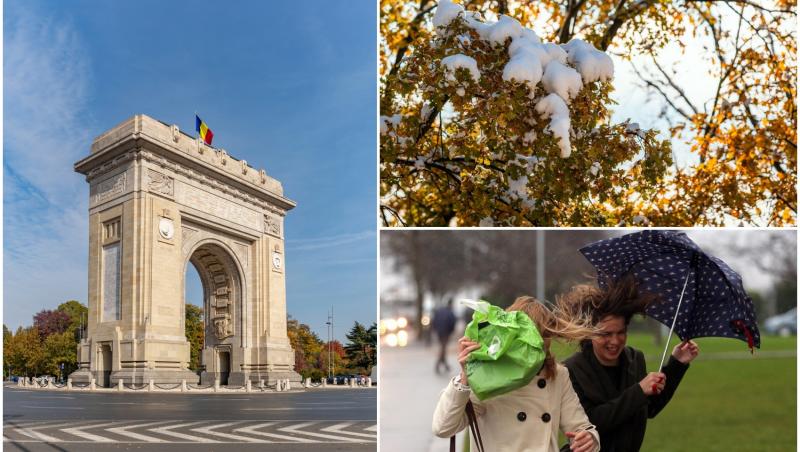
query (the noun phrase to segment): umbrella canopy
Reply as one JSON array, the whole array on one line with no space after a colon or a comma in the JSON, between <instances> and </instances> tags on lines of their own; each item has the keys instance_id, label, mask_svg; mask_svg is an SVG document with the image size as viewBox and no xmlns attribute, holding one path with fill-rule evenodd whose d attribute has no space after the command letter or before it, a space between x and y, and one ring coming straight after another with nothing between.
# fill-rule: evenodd
<instances>
[{"instance_id":1,"label":"umbrella canopy","mask_svg":"<svg viewBox=\"0 0 800 452\"><path fill-rule=\"evenodd\" d=\"M752 299L747 295L743 287L741 276L721 260L706 253L682 232L659 230L647 230L592 243L580 250L596 269L601 282L605 279L616 280L628 273L633 273L641 290L661 295L661 302L653 304L647 308L647 315L670 327L674 324L674 332L683 340L706 336L736 338L747 342L752 351L753 346L760 348L760 338Z\"/></svg>"}]
</instances>

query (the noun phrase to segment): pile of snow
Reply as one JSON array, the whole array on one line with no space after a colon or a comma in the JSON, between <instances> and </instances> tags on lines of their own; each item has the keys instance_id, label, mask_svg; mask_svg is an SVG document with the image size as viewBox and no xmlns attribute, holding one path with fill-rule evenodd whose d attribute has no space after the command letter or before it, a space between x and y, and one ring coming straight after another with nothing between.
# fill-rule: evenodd
<instances>
[{"instance_id":1,"label":"pile of snow","mask_svg":"<svg viewBox=\"0 0 800 452\"><path fill-rule=\"evenodd\" d=\"M542 42L535 32L522 26L516 19L503 15L496 23L481 22L474 13L465 11L463 7L449 0L440 0L433 21L438 33L459 17L463 17L469 27L476 31L482 39L490 42L494 45L504 45L507 40L511 40L508 51L510 59L503 70L502 80L524 83L529 89L529 97L535 99L537 86L540 82L548 94L536 104L536 111L541 115L549 117L551 121L549 128L558 139L562 158L570 156L570 120L567 106L585 84L597 81L607 81L613 78L613 62L608 55L582 40L574 39L564 45ZM452 72L458 67L467 67L476 83L480 77L480 72L474 59L460 54L445 57L442 62L448 69L448 81L453 79ZM561 102L557 102L553 96L557 97ZM458 95L464 95L462 89Z\"/></svg>"},{"instance_id":2,"label":"pile of snow","mask_svg":"<svg viewBox=\"0 0 800 452\"><path fill-rule=\"evenodd\" d=\"M477 62L471 57L461 54L454 54L456 55L451 55L442 59L442 63L447 69L447 79L451 81L455 81L455 70L458 68L464 68L469 71L474 81L478 84L481 74L477 66Z\"/></svg>"},{"instance_id":3,"label":"pile of snow","mask_svg":"<svg viewBox=\"0 0 800 452\"><path fill-rule=\"evenodd\" d=\"M576 67L580 73L584 83L590 83L598 80L607 81L613 79L613 63L610 57L603 52L598 50L591 44L579 39L573 39L563 47L568 53L568 61Z\"/></svg>"},{"instance_id":4,"label":"pile of snow","mask_svg":"<svg viewBox=\"0 0 800 452\"><path fill-rule=\"evenodd\" d=\"M569 140L570 120L568 107L562 98L555 93L547 95L536 104L535 109L542 117L550 117L550 122L549 129L559 140L559 147L561 150L561 157L566 158L570 156L571 152L571 148Z\"/></svg>"}]
</instances>

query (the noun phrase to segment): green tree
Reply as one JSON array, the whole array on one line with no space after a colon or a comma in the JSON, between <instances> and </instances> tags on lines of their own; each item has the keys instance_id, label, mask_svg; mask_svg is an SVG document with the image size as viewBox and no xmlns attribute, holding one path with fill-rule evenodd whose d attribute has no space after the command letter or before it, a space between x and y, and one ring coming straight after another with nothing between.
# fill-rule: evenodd
<instances>
[{"instance_id":1,"label":"green tree","mask_svg":"<svg viewBox=\"0 0 800 452\"><path fill-rule=\"evenodd\" d=\"M72 332L77 343L84 334L88 317L88 308L77 300L69 300L59 305L56 310L65 313L70 317L68 331ZM80 331L82 327L84 331Z\"/></svg>"},{"instance_id":2,"label":"green tree","mask_svg":"<svg viewBox=\"0 0 800 452\"><path fill-rule=\"evenodd\" d=\"M357 373L369 374L372 368L376 363L377 325L374 323L368 328L356 321L354 325L346 335L348 342L345 348L346 355L348 359L350 368Z\"/></svg>"},{"instance_id":3,"label":"green tree","mask_svg":"<svg viewBox=\"0 0 800 452\"><path fill-rule=\"evenodd\" d=\"M190 344L190 361L189 365L190 369L196 371L200 369L202 364L201 360L202 354L202 350L204 346L204 326L203 311L200 307L187 303L185 306L185 335Z\"/></svg>"}]
</instances>

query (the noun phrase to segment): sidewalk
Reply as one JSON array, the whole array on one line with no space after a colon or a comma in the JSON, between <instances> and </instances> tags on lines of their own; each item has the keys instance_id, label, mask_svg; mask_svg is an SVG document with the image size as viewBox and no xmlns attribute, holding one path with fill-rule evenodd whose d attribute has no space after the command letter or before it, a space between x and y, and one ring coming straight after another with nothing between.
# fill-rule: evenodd
<instances>
[{"instance_id":1,"label":"sidewalk","mask_svg":"<svg viewBox=\"0 0 800 452\"><path fill-rule=\"evenodd\" d=\"M451 378L457 374L458 370L455 341L451 341L448 350L448 362L451 368L449 373L437 375L434 368L438 352L438 345L435 339L427 349L421 341L410 342L407 347L382 347L380 354L381 378L379 382L380 394L380 452L405 452L410 451L433 452L449 452L449 439L437 438L432 434L431 427L433 413L441 391L445 388ZM458 435L457 451L462 451L462 434Z\"/></svg>"}]
</instances>

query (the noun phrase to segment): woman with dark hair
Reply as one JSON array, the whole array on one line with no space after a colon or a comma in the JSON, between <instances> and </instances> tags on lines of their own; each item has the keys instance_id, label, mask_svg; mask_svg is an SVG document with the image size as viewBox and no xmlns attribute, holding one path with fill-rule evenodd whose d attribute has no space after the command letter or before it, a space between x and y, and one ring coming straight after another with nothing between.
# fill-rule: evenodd
<instances>
[{"instance_id":1,"label":"woman with dark hair","mask_svg":"<svg viewBox=\"0 0 800 452\"><path fill-rule=\"evenodd\" d=\"M556 362L549 349L552 339L572 341L589 338L595 334L588 317L580 315L572 317L571 313L557 307L549 309L532 297L519 297L506 311L523 311L532 319L544 342L545 359L539 374L527 385L513 391L482 401L475 397L467 383L465 366L470 353L479 348L479 344L463 337L459 341L458 360L461 366L461 374L452 379L441 395L433 417L433 433L446 439L465 429L469 422L465 409L468 402L472 401L484 449L488 451L519 451L558 452L559 429L571 440L570 450L577 452L593 452L599 450L600 442L595 428L589 421L573 389L565 368ZM470 450L477 451L477 446L473 443Z\"/></svg>"},{"instance_id":2,"label":"woman with dark hair","mask_svg":"<svg viewBox=\"0 0 800 452\"><path fill-rule=\"evenodd\" d=\"M605 451L612 452L634 452L639 450L643 441L647 420L656 416L671 399L690 363L699 354L699 347L691 340L676 345L668 362L659 372L647 372L643 353L626 345L628 326L633 315L642 314L650 303L658 302L657 296L639 291L635 279L631 276L607 284L602 288L585 285L575 287L560 299L561 303L571 307L574 312L582 312L591 316L593 323L600 332L596 337L581 342L581 349L565 361L573 387L591 422L596 425Z\"/></svg>"}]
</instances>

